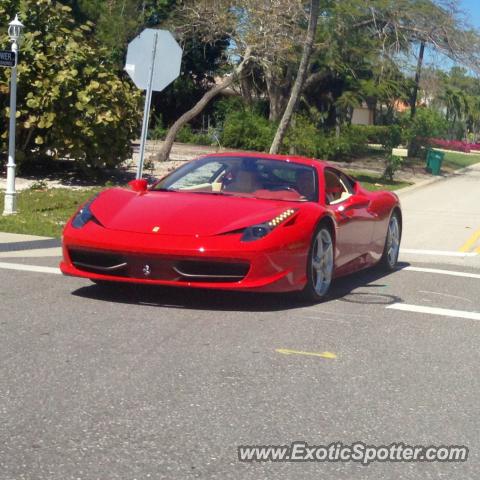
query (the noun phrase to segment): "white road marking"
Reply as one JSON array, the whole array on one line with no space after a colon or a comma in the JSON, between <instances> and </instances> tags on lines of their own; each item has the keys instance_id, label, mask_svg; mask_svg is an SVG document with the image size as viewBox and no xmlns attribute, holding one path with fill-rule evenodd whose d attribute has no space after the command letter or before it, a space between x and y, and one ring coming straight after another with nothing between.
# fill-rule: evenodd
<instances>
[{"instance_id":1,"label":"white road marking","mask_svg":"<svg viewBox=\"0 0 480 480\"><path fill-rule=\"evenodd\" d=\"M474 252L466 252L450 251L432 250L412 249L402 248L399 253L410 254L425 255L440 256L463 257L474 257L479 255Z\"/></svg>"},{"instance_id":2,"label":"white road marking","mask_svg":"<svg viewBox=\"0 0 480 480\"><path fill-rule=\"evenodd\" d=\"M59 268L40 266L20 264L16 263L0 262L0 269L5 269L21 271L25 271L41 273L58 274L62 274Z\"/></svg>"},{"instance_id":3,"label":"white road marking","mask_svg":"<svg viewBox=\"0 0 480 480\"><path fill-rule=\"evenodd\" d=\"M416 305L401 303L395 303L386 307L388 309L392 309L411 312L428 314L435 315L469 319L474 320L480 321L480 313L458 310L440 308Z\"/></svg>"},{"instance_id":4,"label":"white road marking","mask_svg":"<svg viewBox=\"0 0 480 480\"><path fill-rule=\"evenodd\" d=\"M0 258L16 258L39 257L62 257L62 249L58 247L52 247L54 248L36 249L26 250L12 251L8 251L0 252Z\"/></svg>"},{"instance_id":5,"label":"white road marking","mask_svg":"<svg viewBox=\"0 0 480 480\"><path fill-rule=\"evenodd\" d=\"M452 298L458 299L466 301L470 303L473 301L465 297L437 292L420 290L419 292L422 293L432 294L435 295Z\"/></svg>"},{"instance_id":6,"label":"white road marking","mask_svg":"<svg viewBox=\"0 0 480 480\"><path fill-rule=\"evenodd\" d=\"M415 267L409 266L399 270L402 271L412 271L428 273L447 275L454 276L480 279L480 274L471 273L455 271L438 269Z\"/></svg>"}]
</instances>

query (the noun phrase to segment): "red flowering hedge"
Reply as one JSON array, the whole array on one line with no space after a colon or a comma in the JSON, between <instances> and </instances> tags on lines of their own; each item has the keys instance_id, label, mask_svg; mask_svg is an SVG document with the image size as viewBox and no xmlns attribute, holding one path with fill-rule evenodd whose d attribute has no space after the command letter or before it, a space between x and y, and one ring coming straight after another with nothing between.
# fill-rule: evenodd
<instances>
[{"instance_id":1,"label":"red flowering hedge","mask_svg":"<svg viewBox=\"0 0 480 480\"><path fill-rule=\"evenodd\" d=\"M445 140L437 138L429 138L428 143L432 146L441 148L449 150L458 151L466 153L470 153L472 150L476 151L480 151L480 143L469 143L464 141L452 140Z\"/></svg>"}]
</instances>

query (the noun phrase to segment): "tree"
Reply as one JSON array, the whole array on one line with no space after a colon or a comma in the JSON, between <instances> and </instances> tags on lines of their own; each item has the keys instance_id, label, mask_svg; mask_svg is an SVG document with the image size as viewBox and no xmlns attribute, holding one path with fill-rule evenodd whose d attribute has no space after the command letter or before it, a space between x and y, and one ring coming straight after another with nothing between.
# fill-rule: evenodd
<instances>
[{"instance_id":1,"label":"tree","mask_svg":"<svg viewBox=\"0 0 480 480\"><path fill-rule=\"evenodd\" d=\"M293 114L296 109L305 80L315 37L317 26L319 11L319 0L311 0L309 22L302 55L295 83L291 92L287 106L284 112L269 152L276 155L281 147Z\"/></svg>"},{"instance_id":2,"label":"tree","mask_svg":"<svg viewBox=\"0 0 480 480\"><path fill-rule=\"evenodd\" d=\"M242 60L231 74L222 80L222 82L207 91L203 96L193 107L178 118L174 124L170 127L160 151L155 158L161 161L167 160L176 137L181 128L199 114L211 100L215 97L222 91L231 86L235 79L243 74L243 72L251 57L251 52L248 48Z\"/></svg>"},{"instance_id":3,"label":"tree","mask_svg":"<svg viewBox=\"0 0 480 480\"><path fill-rule=\"evenodd\" d=\"M209 101L232 84L235 79L243 74L247 66L254 61L259 65L273 65L281 62L295 54L294 47L298 45L299 37L298 32L302 32L302 21L305 17L303 0L277 0L273 2L259 2L255 0L244 0L240 2L225 0L219 0L215 2L205 2L201 0L190 0L177 3L176 12L172 15L171 24L180 39L199 35L205 44L211 44L220 39L230 38L230 52L232 60L231 65L235 75L229 80L227 71L224 72L224 78L219 84L212 87L193 108L180 117L174 124L167 135L167 139L160 152L156 155L156 159L161 160L167 159L176 135L183 125L200 113Z\"/></svg>"},{"instance_id":4,"label":"tree","mask_svg":"<svg viewBox=\"0 0 480 480\"><path fill-rule=\"evenodd\" d=\"M123 68L124 55L128 44L143 28L157 25L167 18L176 0L60 0L66 5L70 6L77 25L82 25L88 21L93 23L92 33L100 44L106 48L109 56L119 70Z\"/></svg>"},{"instance_id":5,"label":"tree","mask_svg":"<svg viewBox=\"0 0 480 480\"><path fill-rule=\"evenodd\" d=\"M116 75L110 62L105 59L107 52L98 46L94 40L88 37L92 29L91 23L76 26L69 7L50 0L5 0L0 6L0 18L9 20L17 11L26 27L20 54L18 73L17 145L19 150L17 157L19 164L46 159L69 158L91 167L114 166L131 155L131 140L135 137L139 123L139 94L127 81L123 81ZM9 71L3 68L0 75L1 110L8 115L7 94L9 87ZM4 34L0 42L5 45L8 41ZM0 32L6 32L5 25L0 25ZM6 130L2 129L2 140L6 138Z\"/></svg>"}]
</instances>

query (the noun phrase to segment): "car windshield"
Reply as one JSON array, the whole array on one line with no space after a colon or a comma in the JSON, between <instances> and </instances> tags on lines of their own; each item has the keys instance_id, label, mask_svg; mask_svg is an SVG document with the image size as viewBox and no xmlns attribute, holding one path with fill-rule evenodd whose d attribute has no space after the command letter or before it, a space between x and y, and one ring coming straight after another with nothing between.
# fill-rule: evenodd
<instances>
[{"instance_id":1,"label":"car windshield","mask_svg":"<svg viewBox=\"0 0 480 480\"><path fill-rule=\"evenodd\" d=\"M222 157L214 156L203 158L187 163L157 183L152 190L162 190L209 194L226 195L290 201L316 201L318 197L316 177L314 168L292 162L253 157L229 156Z\"/></svg>"}]
</instances>

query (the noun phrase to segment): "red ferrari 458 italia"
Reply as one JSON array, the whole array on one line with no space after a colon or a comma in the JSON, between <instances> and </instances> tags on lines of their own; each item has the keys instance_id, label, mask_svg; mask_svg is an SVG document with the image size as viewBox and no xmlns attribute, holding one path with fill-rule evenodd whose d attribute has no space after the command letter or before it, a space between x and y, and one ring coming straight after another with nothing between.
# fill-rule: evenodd
<instances>
[{"instance_id":1,"label":"red ferrari 458 italia","mask_svg":"<svg viewBox=\"0 0 480 480\"><path fill-rule=\"evenodd\" d=\"M402 215L397 195L386 191L368 192L356 181L328 163L307 158L247 153L223 153L206 156L187 163L149 187L144 179L131 181L130 188L112 188L101 192L82 206L66 225L63 235L63 260L60 267L64 274L88 278L95 282L128 282L174 286L267 292L299 291L309 301L318 301L327 295L332 279L377 264L388 270L394 269L398 257L402 225Z\"/></svg>"}]
</instances>

